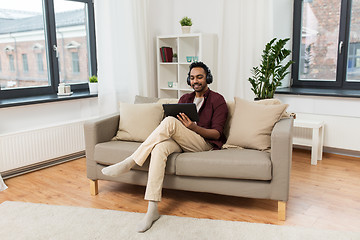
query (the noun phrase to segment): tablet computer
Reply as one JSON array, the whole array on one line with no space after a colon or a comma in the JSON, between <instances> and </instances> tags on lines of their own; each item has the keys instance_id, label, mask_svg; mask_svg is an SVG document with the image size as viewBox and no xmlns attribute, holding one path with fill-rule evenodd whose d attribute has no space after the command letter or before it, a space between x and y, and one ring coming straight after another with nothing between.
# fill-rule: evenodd
<instances>
[{"instance_id":1,"label":"tablet computer","mask_svg":"<svg viewBox=\"0 0 360 240\"><path fill-rule=\"evenodd\" d=\"M199 117L197 112L196 105L193 103L180 103L176 104L163 104L163 107L166 118L168 116L172 116L176 118L179 113L183 113L187 115L191 121L197 122L199 121Z\"/></svg>"}]
</instances>

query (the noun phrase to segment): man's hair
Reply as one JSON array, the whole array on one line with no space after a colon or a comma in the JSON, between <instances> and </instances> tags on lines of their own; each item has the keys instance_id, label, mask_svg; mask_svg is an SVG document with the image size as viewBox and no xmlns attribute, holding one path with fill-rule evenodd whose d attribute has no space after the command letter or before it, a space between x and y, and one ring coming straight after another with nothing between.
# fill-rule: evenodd
<instances>
[{"instance_id":1,"label":"man's hair","mask_svg":"<svg viewBox=\"0 0 360 240\"><path fill-rule=\"evenodd\" d=\"M189 73L190 73L192 69L196 67L200 67L204 69L204 70L207 75L209 71L210 73L210 70L207 66L207 65L202 62L192 62L190 66L189 67Z\"/></svg>"},{"instance_id":2,"label":"man's hair","mask_svg":"<svg viewBox=\"0 0 360 240\"><path fill-rule=\"evenodd\" d=\"M189 67L189 69L187 81L188 85L190 85L190 73L193 68L199 67L203 68L206 74L206 82L209 84L211 84L213 80L213 77L210 70L207 65L202 62L193 62Z\"/></svg>"}]
</instances>

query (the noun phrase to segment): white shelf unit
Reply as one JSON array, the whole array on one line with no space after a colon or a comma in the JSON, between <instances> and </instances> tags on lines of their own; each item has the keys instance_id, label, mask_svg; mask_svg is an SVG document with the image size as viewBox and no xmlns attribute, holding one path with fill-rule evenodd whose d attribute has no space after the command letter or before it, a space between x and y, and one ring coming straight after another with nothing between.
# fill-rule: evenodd
<instances>
[{"instance_id":1,"label":"white shelf unit","mask_svg":"<svg viewBox=\"0 0 360 240\"><path fill-rule=\"evenodd\" d=\"M157 63L158 97L163 98L179 98L186 93L192 92L193 90L186 82L189 69L191 62L187 62L187 56L198 57L198 61L204 62L210 69L213 75L214 81L210 86L211 90L216 90L217 55L217 39L215 34L194 33L194 34L171 35L167 36L157 36ZM172 47L173 53L177 53L178 57L178 62L162 62L160 50L161 47ZM176 87L169 87L168 82L176 83Z\"/></svg>"}]
</instances>

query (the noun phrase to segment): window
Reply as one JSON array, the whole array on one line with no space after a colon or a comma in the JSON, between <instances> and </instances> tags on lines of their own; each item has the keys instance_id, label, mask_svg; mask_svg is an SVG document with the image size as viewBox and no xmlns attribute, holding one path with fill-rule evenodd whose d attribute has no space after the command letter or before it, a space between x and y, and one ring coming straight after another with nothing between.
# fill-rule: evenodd
<instances>
[{"instance_id":1,"label":"window","mask_svg":"<svg viewBox=\"0 0 360 240\"><path fill-rule=\"evenodd\" d=\"M23 72L26 73L29 71L28 64L27 54L22 54L23 68Z\"/></svg>"},{"instance_id":2,"label":"window","mask_svg":"<svg viewBox=\"0 0 360 240\"><path fill-rule=\"evenodd\" d=\"M355 43L350 43L349 47L348 64L348 81L356 81L359 79L360 71L360 42L353 42Z\"/></svg>"},{"instance_id":3,"label":"window","mask_svg":"<svg viewBox=\"0 0 360 240\"><path fill-rule=\"evenodd\" d=\"M292 74L294 87L314 87L327 88L350 89L360 89L360 39L358 29L360 29L360 0L331 0L327 1L319 0L294 0L294 25L293 48L293 65Z\"/></svg>"},{"instance_id":4,"label":"window","mask_svg":"<svg viewBox=\"0 0 360 240\"><path fill-rule=\"evenodd\" d=\"M42 55L41 53L37 53L36 56L37 56L36 60L37 58L37 68L39 73L43 73L44 71L44 67L43 62Z\"/></svg>"},{"instance_id":5,"label":"window","mask_svg":"<svg viewBox=\"0 0 360 240\"><path fill-rule=\"evenodd\" d=\"M15 57L11 54L8 55L9 59L9 68L10 72L15 72L14 58Z\"/></svg>"},{"instance_id":6,"label":"window","mask_svg":"<svg viewBox=\"0 0 360 240\"><path fill-rule=\"evenodd\" d=\"M77 52L72 52L72 65L73 73L80 73L79 58L79 56Z\"/></svg>"},{"instance_id":7,"label":"window","mask_svg":"<svg viewBox=\"0 0 360 240\"><path fill-rule=\"evenodd\" d=\"M92 0L13 0L2 3L0 12L7 24L0 24L0 49L9 59L9 67L3 68L0 77L0 99L23 97L57 93L57 87L60 82L71 84L71 91L86 91L88 87L88 77L97 74L96 59L94 13Z\"/></svg>"}]
</instances>

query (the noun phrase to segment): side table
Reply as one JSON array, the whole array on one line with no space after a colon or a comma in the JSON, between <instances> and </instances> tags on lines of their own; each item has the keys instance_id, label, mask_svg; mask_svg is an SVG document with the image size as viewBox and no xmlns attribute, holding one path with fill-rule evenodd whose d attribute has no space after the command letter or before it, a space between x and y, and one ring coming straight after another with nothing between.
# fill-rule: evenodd
<instances>
[{"instance_id":1,"label":"side table","mask_svg":"<svg viewBox=\"0 0 360 240\"><path fill-rule=\"evenodd\" d=\"M309 120L295 119L294 122L294 127L301 128L307 128L312 129L312 139L301 138L297 136L294 136L293 140L293 144L302 145L311 147L311 164L313 165L317 165L317 161L322 159L323 150L324 128L324 123L323 121L313 120Z\"/></svg>"}]
</instances>

